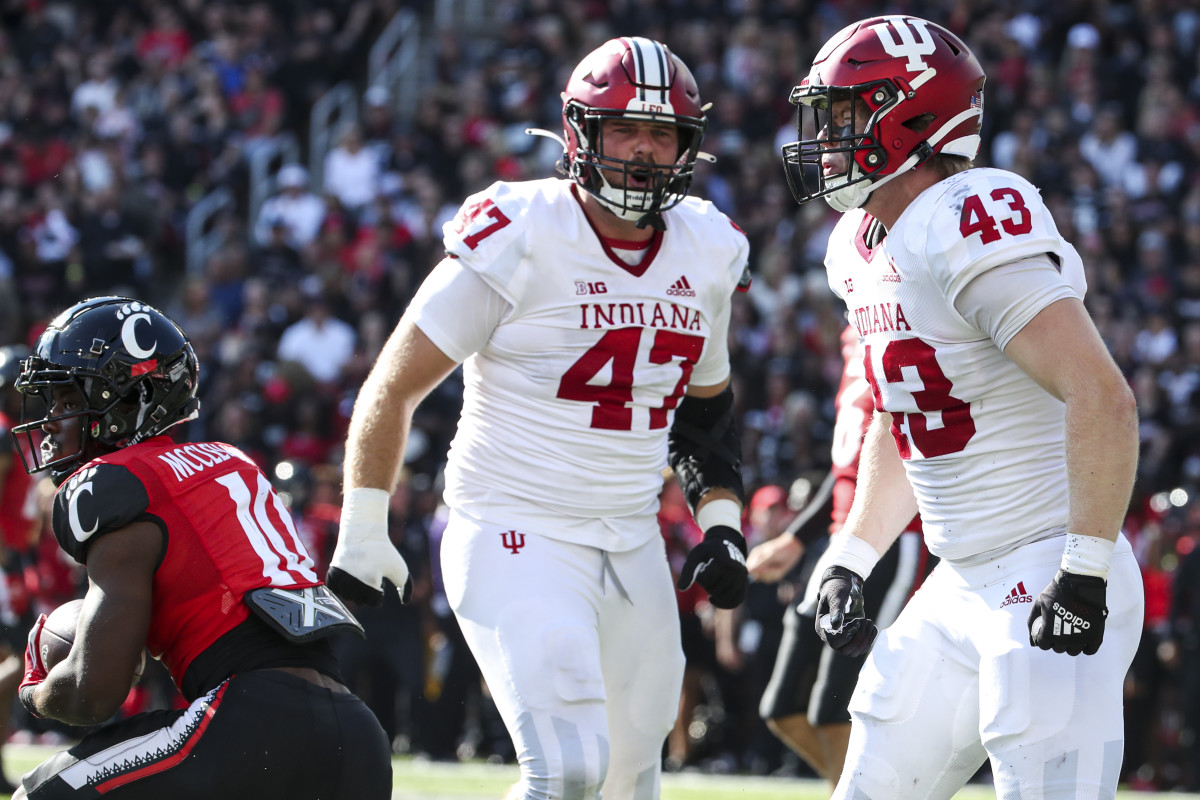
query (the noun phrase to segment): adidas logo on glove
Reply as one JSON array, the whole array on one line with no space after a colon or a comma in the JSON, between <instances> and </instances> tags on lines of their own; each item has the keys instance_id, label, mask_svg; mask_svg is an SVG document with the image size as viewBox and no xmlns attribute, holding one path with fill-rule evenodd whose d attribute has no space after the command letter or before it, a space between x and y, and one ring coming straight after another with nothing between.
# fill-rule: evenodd
<instances>
[{"instance_id":1,"label":"adidas logo on glove","mask_svg":"<svg viewBox=\"0 0 1200 800\"><path fill-rule=\"evenodd\" d=\"M1063 607L1056 601L1052 606L1055 614L1053 635L1068 635L1085 632L1091 628L1091 622L1086 620Z\"/></svg>"}]
</instances>

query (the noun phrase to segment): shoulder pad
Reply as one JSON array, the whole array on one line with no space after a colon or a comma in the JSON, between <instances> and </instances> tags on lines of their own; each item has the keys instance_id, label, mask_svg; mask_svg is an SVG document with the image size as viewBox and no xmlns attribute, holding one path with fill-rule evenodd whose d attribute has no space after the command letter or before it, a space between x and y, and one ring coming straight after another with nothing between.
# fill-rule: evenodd
<instances>
[{"instance_id":1,"label":"shoulder pad","mask_svg":"<svg viewBox=\"0 0 1200 800\"><path fill-rule=\"evenodd\" d=\"M975 276L996 266L1047 253L1061 261L1075 255L1072 247L1063 240L1037 188L1015 173L994 169L972 169L954 176L927 190L906 213L913 223L903 226L901 247L929 265L937 283L952 297Z\"/></svg>"},{"instance_id":2,"label":"shoulder pad","mask_svg":"<svg viewBox=\"0 0 1200 800\"><path fill-rule=\"evenodd\" d=\"M716 263L726 263L732 290L745 291L749 289L752 278L749 268L749 240L743 229L711 201L689 196L668 213L668 225L678 225L686 227L697 242L698 252L702 252Z\"/></svg>"},{"instance_id":3,"label":"shoulder pad","mask_svg":"<svg viewBox=\"0 0 1200 800\"><path fill-rule=\"evenodd\" d=\"M75 472L59 489L55 496L52 517L52 528L62 549L80 564L86 563L86 552L91 543L101 535L121 528L143 517L149 506L149 496L143 482L126 467L114 464L95 463Z\"/></svg>"},{"instance_id":4,"label":"shoulder pad","mask_svg":"<svg viewBox=\"0 0 1200 800\"><path fill-rule=\"evenodd\" d=\"M471 264L494 260L501 257L510 248L523 242L527 216L534 199L529 184L511 184L498 180L481 192L477 192L463 201L454 217L442 225L442 238L447 254Z\"/></svg>"}]
</instances>

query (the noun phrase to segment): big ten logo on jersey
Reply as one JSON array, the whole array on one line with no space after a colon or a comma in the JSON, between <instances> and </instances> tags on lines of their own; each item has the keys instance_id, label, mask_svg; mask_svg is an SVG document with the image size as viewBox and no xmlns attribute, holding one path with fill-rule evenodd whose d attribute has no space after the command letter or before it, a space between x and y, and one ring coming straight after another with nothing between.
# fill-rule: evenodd
<instances>
[{"instance_id":1,"label":"big ten logo on jersey","mask_svg":"<svg viewBox=\"0 0 1200 800\"><path fill-rule=\"evenodd\" d=\"M471 233L463 237L463 242L474 251L482 240L510 224L511 220L497 207L492 199L488 198L481 201L462 206L454 221L454 230L460 234L470 229Z\"/></svg>"},{"instance_id":2,"label":"big ten logo on jersey","mask_svg":"<svg viewBox=\"0 0 1200 800\"><path fill-rule=\"evenodd\" d=\"M576 295L585 295L606 294L608 291L606 284L602 281L583 281L577 280L573 282L575 283Z\"/></svg>"},{"instance_id":3,"label":"big ten logo on jersey","mask_svg":"<svg viewBox=\"0 0 1200 800\"><path fill-rule=\"evenodd\" d=\"M517 555L526 543L524 534L513 530L500 532L501 540L503 547L510 551L511 554Z\"/></svg>"},{"instance_id":4,"label":"big ten logo on jersey","mask_svg":"<svg viewBox=\"0 0 1200 800\"><path fill-rule=\"evenodd\" d=\"M936 43L927 28L927 21L901 16L888 16L881 22L870 27L879 38L884 49L892 57L907 58L906 69L911 72L919 72L927 69L928 65L922 57L936 52Z\"/></svg>"}]
</instances>

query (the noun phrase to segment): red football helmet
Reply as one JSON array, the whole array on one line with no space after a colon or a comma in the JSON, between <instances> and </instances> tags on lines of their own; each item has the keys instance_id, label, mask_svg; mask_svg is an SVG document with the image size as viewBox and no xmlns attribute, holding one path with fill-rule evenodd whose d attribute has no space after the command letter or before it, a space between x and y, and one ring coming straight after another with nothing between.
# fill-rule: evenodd
<instances>
[{"instance_id":1,"label":"red football helmet","mask_svg":"<svg viewBox=\"0 0 1200 800\"><path fill-rule=\"evenodd\" d=\"M875 188L920 165L937 153L975 158L979 149L985 75L975 55L956 35L936 24L913 16L895 15L870 18L850 25L833 36L819 51L806 78L791 91L790 102L800 107L798 115L798 140L782 148L788 184L799 203L821 196L839 212L862 206ZM830 111L835 102L851 99L849 124L831 124ZM848 169L834 174L823 174L822 157L842 153Z\"/></svg>"},{"instance_id":2,"label":"red football helmet","mask_svg":"<svg viewBox=\"0 0 1200 800\"><path fill-rule=\"evenodd\" d=\"M662 43L639 37L621 37L610 40L585 57L575 69L563 94L563 118L566 146L562 164L568 175L620 218L661 227L661 213L682 201L689 189L698 152L707 123L696 83L688 67ZM620 118L673 123L679 131L679 153L674 164L641 164L603 155L602 120ZM644 177L650 171L654 176L647 190L628 188L627 175L636 172Z\"/></svg>"}]
</instances>

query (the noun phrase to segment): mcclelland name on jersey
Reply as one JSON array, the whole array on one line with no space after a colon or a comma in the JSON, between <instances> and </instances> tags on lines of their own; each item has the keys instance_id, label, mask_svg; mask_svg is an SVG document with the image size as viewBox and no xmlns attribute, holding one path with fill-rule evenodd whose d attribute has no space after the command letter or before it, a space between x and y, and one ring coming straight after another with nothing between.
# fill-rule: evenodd
<instances>
[{"instance_id":1,"label":"mcclelland name on jersey","mask_svg":"<svg viewBox=\"0 0 1200 800\"><path fill-rule=\"evenodd\" d=\"M181 481L204 469L226 461L233 457L230 453L219 444L206 442L181 446L169 451L158 454L158 458L172 468L175 479Z\"/></svg>"},{"instance_id":2,"label":"mcclelland name on jersey","mask_svg":"<svg viewBox=\"0 0 1200 800\"><path fill-rule=\"evenodd\" d=\"M654 302L652 311L647 312L645 301L634 303L580 304L581 329L636 325L658 328L666 328L698 331L702 331L701 315L698 310L670 303Z\"/></svg>"}]
</instances>

